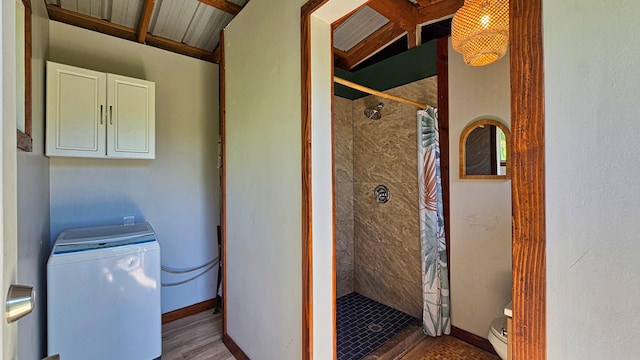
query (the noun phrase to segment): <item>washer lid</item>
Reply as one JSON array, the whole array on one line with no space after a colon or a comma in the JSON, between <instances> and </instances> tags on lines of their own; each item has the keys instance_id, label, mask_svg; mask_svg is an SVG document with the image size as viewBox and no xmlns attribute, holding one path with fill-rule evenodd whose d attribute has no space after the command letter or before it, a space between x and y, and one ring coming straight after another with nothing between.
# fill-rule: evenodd
<instances>
[{"instance_id":1,"label":"washer lid","mask_svg":"<svg viewBox=\"0 0 640 360\"><path fill-rule=\"evenodd\" d=\"M154 232L150 224L145 222L131 225L121 225L71 229L61 232L54 245L53 254L60 254L90 250L123 246L156 241Z\"/></svg>"},{"instance_id":2,"label":"washer lid","mask_svg":"<svg viewBox=\"0 0 640 360\"><path fill-rule=\"evenodd\" d=\"M506 344L507 342L507 336L509 334L506 334L507 328L507 322L506 317L502 316L502 317L494 319L491 324L491 331L496 337L498 339L504 343ZM503 330L504 328L504 332L506 335L503 335Z\"/></svg>"}]
</instances>

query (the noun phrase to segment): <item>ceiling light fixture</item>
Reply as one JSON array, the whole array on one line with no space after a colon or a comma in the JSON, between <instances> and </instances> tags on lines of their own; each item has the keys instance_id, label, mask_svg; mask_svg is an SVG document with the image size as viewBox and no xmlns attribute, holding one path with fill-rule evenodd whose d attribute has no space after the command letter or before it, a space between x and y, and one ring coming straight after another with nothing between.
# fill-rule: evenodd
<instances>
[{"instance_id":1,"label":"ceiling light fixture","mask_svg":"<svg viewBox=\"0 0 640 360\"><path fill-rule=\"evenodd\" d=\"M461 53L466 64L473 66L484 66L499 60L506 54L509 36L509 0L465 0L464 4L455 14L452 21L452 46L457 52Z\"/></svg>"}]
</instances>

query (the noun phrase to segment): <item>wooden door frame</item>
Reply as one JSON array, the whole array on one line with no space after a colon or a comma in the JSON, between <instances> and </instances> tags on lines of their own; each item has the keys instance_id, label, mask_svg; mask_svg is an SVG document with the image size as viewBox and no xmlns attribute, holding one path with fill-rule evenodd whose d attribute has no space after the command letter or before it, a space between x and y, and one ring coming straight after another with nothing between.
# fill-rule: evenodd
<instances>
[{"instance_id":1,"label":"wooden door frame","mask_svg":"<svg viewBox=\"0 0 640 360\"><path fill-rule=\"evenodd\" d=\"M512 343L514 359L538 360L546 358L546 261L545 200L544 84L542 14L542 0L510 0L510 51L512 163L512 266L513 331L509 334Z\"/></svg>"},{"instance_id":2,"label":"wooden door frame","mask_svg":"<svg viewBox=\"0 0 640 360\"><path fill-rule=\"evenodd\" d=\"M511 336L514 360L533 360L546 359L546 268L544 142L544 81L542 27L542 0L510 0L510 51L512 158L512 267L513 330ZM313 359L313 320L312 316L313 304L312 202L311 183L311 90L311 38L310 19L312 14L330 0L310 0L301 8L302 126L302 282L303 287L302 358L308 360ZM339 18L347 14L339 14Z\"/></svg>"}]
</instances>

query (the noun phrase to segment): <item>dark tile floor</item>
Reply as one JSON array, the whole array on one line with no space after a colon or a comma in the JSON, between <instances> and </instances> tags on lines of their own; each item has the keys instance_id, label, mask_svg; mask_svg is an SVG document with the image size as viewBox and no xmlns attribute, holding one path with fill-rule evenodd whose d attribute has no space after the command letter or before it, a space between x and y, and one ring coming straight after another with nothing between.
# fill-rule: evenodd
<instances>
[{"instance_id":1,"label":"dark tile floor","mask_svg":"<svg viewBox=\"0 0 640 360\"><path fill-rule=\"evenodd\" d=\"M405 328L411 324L419 323L418 319L358 294L354 292L337 299L336 315L337 319L337 360L357 360L361 359Z\"/></svg>"}]
</instances>

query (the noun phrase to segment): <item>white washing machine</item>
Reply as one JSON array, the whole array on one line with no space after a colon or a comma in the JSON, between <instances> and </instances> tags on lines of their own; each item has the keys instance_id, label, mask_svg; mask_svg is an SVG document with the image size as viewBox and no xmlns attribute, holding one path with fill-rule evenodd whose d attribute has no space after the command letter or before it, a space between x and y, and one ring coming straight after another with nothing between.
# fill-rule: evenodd
<instances>
[{"instance_id":1,"label":"white washing machine","mask_svg":"<svg viewBox=\"0 0 640 360\"><path fill-rule=\"evenodd\" d=\"M49 355L59 354L63 360L114 360L151 360L161 357L160 248L152 227L147 222L139 224L72 229L61 232L55 243L47 265L47 293L48 351Z\"/></svg>"}]
</instances>

